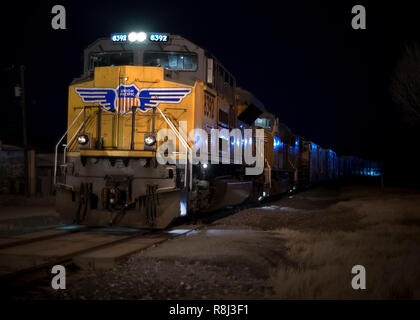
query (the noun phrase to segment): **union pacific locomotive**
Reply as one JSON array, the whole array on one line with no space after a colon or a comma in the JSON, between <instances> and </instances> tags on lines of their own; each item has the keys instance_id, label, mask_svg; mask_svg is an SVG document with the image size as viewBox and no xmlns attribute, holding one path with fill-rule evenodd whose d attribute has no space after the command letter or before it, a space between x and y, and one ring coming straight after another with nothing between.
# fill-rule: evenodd
<instances>
[{"instance_id":1,"label":"union pacific locomotive","mask_svg":"<svg viewBox=\"0 0 420 320\"><path fill-rule=\"evenodd\" d=\"M248 200L259 201L270 195L292 192L321 181L354 175L380 175L378 164L353 157L340 157L334 152L296 135L276 117L267 111L262 103L251 93L237 86L235 78L214 55L181 36L158 33L133 32L128 34L114 34L109 38L98 39L84 50L84 74L71 83L68 93L68 123L67 130L56 146L55 180L57 210L65 223L103 226L107 225L120 226L163 228L179 217L239 204ZM252 165L234 158L234 150L248 145L255 154L258 140L257 131L262 132L263 162L259 175L247 175L245 170ZM194 135L187 134L193 129L202 129L209 137L206 153L209 160L193 161L196 155L194 146L198 143ZM163 164L156 159L164 144L168 145L170 135L176 138L171 148L165 148L163 155L173 160ZM167 132L167 137L163 139L159 132ZM243 133L252 129L250 138ZM219 135L213 136L214 129L219 129Z\"/></svg>"}]
</instances>

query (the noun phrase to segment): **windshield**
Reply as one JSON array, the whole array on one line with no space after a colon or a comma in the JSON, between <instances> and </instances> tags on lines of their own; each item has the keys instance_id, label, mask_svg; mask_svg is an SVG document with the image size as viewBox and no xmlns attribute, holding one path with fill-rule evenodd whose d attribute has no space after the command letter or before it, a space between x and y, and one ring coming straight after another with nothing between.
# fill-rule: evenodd
<instances>
[{"instance_id":1,"label":"windshield","mask_svg":"<svg viewBox=\"0 0 420 320\"><path fill-rule=\"evenodd\" d=\"M144 52L144 66L154 66L163 67L169 70L175 70L196 71L197 67L197 56L195 53L183 52Z\"/></svg>"},{"instance_id":2,"label":"windshield","mask_svg":"<svg viewBox=\"0 0 420 320\"><path fill-rule=\"evenodd\" d=\"M90 68L91 70L99 66L112 66L129 65L133 65L133 52L102 52L100 53L95 53L91 54L90 59Z\"/></svg>"}]
</instances>

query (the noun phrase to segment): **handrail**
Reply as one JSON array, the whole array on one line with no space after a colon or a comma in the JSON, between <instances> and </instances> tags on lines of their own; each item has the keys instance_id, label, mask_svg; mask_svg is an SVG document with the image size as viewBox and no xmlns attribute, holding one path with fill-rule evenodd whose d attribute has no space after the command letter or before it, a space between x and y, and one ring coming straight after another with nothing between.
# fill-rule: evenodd
<instances>
[{"instance_id":1,"label":"handrail","mask_svg":"<svg viewBox=\"0 0 420 320\"><path fill-rule=\"evenodd\" d=\"M192 149L185 138L175 126L171 120L167 117L159 107L156 108L162 116L165 121L169 126L179 140L186 149L186 158L187 156L185 167L186 176L184 180L184 186L187 187L187 175L189 178L189 182L190 190L192 187ZM64 134L58 142L55 147L55 152L54 175L54 184L57 185L57 177L58 155L58 148L63 140L67 135L69 131L75 124L85 110L84 107L75 118ZM82 121L82 122L74 134L65 147L63 153L63 162L66 163L66 152L69 146L74 140L77 135L80 131L84 124L87 123L88 119ZM188 175L188 161L190 166L190 174Z\"/></svg>"},{"instance_id":2,"label":"handrail","mask_svg":"<svg viewBox=\"0 0 420 320\"><path fill-rule=\"evenodd\" d=\"M172 122L162 111L159 107L156 107L156 108L161 114L164 119L174 132L175 134L180 140L189 152L190 151L192 150L188 143L181 134L178 129L174 126Z\"/></svg>"},{"instance_id":3,"label":"handrail","mask_svg":"<svg viewBox=\"0 0 420 320\"><path fill-rule=\"evenodd\" d=\"M84 120L76 131L75 133L69 141L67 145L65 147L63 151L63 162L65 165L66 161L66 150L67 150L69 145L71 145L71 144L82 128L86 123L87 121Z\"/></svg>"},{"instance_id":4,"label":"handrail","mask_svg":"<svg viewBox=\"0 0 420 320\"><path fill-rule=\"evenodd\" d=\"M81 124L78 129L77 129L75 133L70 140L66 145L63 151L63 162L65 165L66 161L66 151L68 150L75 138L83 127L83 126L87 126L90 124L89 121L90 119L94 119L89 116L88 117L88 118L83 120Z\"/></svg>"},{"instance_id":5,"label":"handrail","mask_svg":"<svg viewBox=\"0 0 420 320\"><path fill-rule=\"evenodd\" d=\"M58 183L57 182L57 173L58 155L58 148L63 139L67 136L68 132L74 125L84 111L84 108L83 108L76 117L68 128L64 134L58 142L55 147L55 153L54 172L54 184Z\"/></svg>"},{"instance_id":6,"label":"handrail","mask_svg":"<svg viewBox=\"0 0 420 320\"><path fill-rule=\"evenodd\" d=\"M186 149L186 153L187 159L185 166L185 172L186 174L184 180L184 186L186 187L187 183L187 179L186 181L188 170L188 158L190 158L191 156L190 162L190 166L189 183L190 189L192 189L192 150L188 143L178 130L174 125L170 119L164 114L160 108L156 106L156 109L159 111L163 118L170 127L180 141L184 146Z\"/></svg>"}]
</instances>

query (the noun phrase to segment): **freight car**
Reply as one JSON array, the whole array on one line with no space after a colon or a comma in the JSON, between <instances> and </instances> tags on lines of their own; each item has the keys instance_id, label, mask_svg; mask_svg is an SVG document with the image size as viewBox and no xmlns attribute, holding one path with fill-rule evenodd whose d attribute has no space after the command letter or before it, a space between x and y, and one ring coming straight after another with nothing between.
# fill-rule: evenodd
<instances>
[{"instance_id":1,"label":"freight car","mask_svg":"<svg viewBox=\"0 0 420 320\"><path fill-rule=\"evenodd\" d=\"M214 55L181 36L158 33L133 32L128 34L122 33L99 39L84 50L84 74L71 83L68 93L68 123L67 130L56 146L55 180L57 210L65 223L75 223L89 225L109 225L162 228L178 217L242 203L247 200L259 201L270 195L291 192L321 181L354 175L372 175L378 173L379 166L353 157L338 157L334 152L296 135L276 117L265 109L264 105L251 93L237 86L235 78ZM246 149L256 156L254 164L244 161ZM247 174L249 168L258 169L258 174Z\"/></svg>"}]
</instances>

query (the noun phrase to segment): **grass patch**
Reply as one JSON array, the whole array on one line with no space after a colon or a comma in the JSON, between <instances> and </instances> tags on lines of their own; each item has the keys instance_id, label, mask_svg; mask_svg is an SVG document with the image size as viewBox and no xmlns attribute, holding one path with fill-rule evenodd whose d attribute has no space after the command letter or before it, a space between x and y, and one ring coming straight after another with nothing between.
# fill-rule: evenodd
<instances>
[{"instance_id":1,"label":"grass patch","mask_svg":"<svg viewBox=\"0 0 420 320\"><path fill-rule=\"evenodd\" d=\"M368 193L358 194L353 191L352 200L338 202L325 209L330 214L340 215L341 212L354 212L358 218L358 229L347 232L341 228L325 231L314 229L299 230L287 228L280 228L275 231L276 236L286 241L287 258L295 263L285 266L280 265L272 271L271 282L275 290L275 298L286 299L420 299L420 196L415 194L404 195L398 194L394 195L379 193L373 195ZM359 264L366 268L366 290L355 290L351 288L352 267Z\"/></svg>"}]
</instances>

